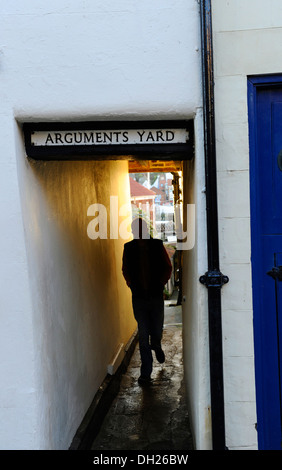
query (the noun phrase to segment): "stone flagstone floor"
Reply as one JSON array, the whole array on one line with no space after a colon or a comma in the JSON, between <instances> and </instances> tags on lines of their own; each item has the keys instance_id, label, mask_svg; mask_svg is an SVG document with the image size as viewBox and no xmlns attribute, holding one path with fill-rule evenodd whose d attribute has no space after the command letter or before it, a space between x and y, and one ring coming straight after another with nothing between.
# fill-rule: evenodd
<instances>
[{"instance_id":1,"label":"stone flagstone floor","mask_svg":"<svg viewBox=\"0 0 282 470\"><path fill-rule=\"evenodd\" d=\"M163 336L163 347L166 357L165 364L160 364L154 359L154 367L152 375L153 384L148 387L140 387L137 381L140 374L140 364L138 343L129 366L122 378L119 393L113 402L106 416L99 432L92 445L92 450L173 450L192 450L193 446L188 413L186 405L185 389L183 378L182 341L181 306L170 306L166 301L165 326Z\"/></svg>"}]
</instances>

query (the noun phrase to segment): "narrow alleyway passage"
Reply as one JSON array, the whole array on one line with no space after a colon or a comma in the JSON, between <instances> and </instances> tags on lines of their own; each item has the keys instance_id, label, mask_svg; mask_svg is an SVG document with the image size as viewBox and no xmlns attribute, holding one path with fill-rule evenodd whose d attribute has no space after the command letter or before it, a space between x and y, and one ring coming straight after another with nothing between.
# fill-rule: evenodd
<instances>
[{"instance_id":1,"label":"narrow alleyway passage","mask_svg":"<svg viewBox=\"0 0 282 470\"><path fill-rule=\"evenodd\" d=\"M165 311L165 325L163 337L163 347L166 357L165 364L159 364L154 357L153 384L148 387L139 387L137 380L140 374L140 364L138 343L129 366L121 381L120 390L105 418L101 429L93 443L91 450L192 450L192 440L186 403L183 376L181 306L168 306L171 302L167 301Z\"/></svg>"}]
</instances>

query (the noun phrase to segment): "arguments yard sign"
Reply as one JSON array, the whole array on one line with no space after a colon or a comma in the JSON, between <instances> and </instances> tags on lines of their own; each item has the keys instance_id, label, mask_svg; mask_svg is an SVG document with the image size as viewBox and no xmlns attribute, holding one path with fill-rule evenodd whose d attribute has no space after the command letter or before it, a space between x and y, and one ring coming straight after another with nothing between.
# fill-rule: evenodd
<instances>
[{"instance_id":1,"label":"arguments yard sign","mask_svg":"<svg viewBox=\"0 0 282 470\"><path fill-rule=\"evenodd\" d=\"M104 158L128 158L132 156L142 156L149 159L158 158L171 158L174 153L176 159L190 159L193 155L193 121L153 121L149 122L101 122L79 123L44 123L24 124L24 130L27 156L37 159L55 160L81 159L85 156L89 159Z\"/></svg>"}]
</instances>

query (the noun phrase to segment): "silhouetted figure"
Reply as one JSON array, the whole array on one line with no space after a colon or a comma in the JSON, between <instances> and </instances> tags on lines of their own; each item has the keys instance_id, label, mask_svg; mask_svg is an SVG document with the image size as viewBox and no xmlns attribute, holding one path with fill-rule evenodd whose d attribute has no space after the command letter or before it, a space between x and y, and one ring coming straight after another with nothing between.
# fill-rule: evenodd
<instances>
[{"instance_id":1,"label":"silhouetted figure","mask_svg":"<svg viewBox=\"0 0 282 470\"><path fill-rule=\"evenodd\" d=\"M133 221L131 226L134 239L124 245L123 260L123 264L122 271L127 284L130 288L132 292L132 300L134 315L138 325L140 355L141 359L141 374L138 380L139 384L141 385L150 383L153 363L152 350L155 350L157 360L162 364L165 360L165 356L161 346L164 318L164 299L163 294L164 286L170 278L172 269L171 263L162 241L157 239L153 239L149 234L147 225L141 217Z\"/></svg>"}]
</instances>

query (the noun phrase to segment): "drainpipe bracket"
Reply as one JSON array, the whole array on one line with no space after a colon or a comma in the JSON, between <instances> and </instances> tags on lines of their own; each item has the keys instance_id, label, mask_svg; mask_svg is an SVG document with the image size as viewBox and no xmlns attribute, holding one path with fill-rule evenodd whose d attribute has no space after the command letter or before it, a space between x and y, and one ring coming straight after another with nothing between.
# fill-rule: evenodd
<instances>
[{"instance_id":1,"label":"drainpipe bracket","mask_svg":"<svg viewBox=\"0 0 282 470\"><path fill-rule=\"evenodd\" d=\"M220 288L224 285L229 282L229 280L228 276L222 274L220 271L216 270L210 270L205 273L205 275L200 276L199 281L208 288L215 287L220 287Z\"/></svg>"}]
</instances>

